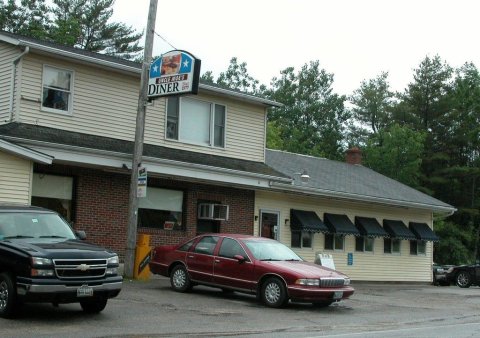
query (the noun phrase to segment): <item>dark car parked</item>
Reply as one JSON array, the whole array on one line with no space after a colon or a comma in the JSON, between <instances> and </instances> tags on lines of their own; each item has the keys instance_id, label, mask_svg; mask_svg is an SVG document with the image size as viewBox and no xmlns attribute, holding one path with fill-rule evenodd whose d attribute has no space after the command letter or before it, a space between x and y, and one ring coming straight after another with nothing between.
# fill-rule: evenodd
<instances>
[{"instance_id":1,"label":"dark car parked","mask_svg":"<svg viewBox=\"0 0 480 338\"><path fill-rule=\"evenodd\" d=\"M226 234L204 234L178 245L156 247L152 252L151 260L149 264L152 273L170 277L172 287L175 291L182 292L189 291L194 285L199 284L221 288L225 291L237 291L246 293L255 294L269 307L281 307L289 301L308 302L320 307L329 305L334 302L350 297L354 292L349 279L346 275L331 269L305 261L297 255L288 247L277 241L267 238L244 235Z\"/></svg>"},{"instance_id":2,"label":"dark car parked","mask_svg":"<svg viewBox=\"0 0 480 338\"><path fill-rule=\"evenodd\" d=\"M467 288L473 285L480 285L480 264L473 264L471 265L465 265L450 267L447 271L446 276L446 280L448 284L455 284L462 288Z\"/></svg>"},{"instance_id":3,"label":"dark car parked","mask_svg":"<svg viewBox=\"0 0 480 338\"><path fill-rule=\"evenodd\" d=\"M11 205L0 205L0 317L11 317L15 315L20 305L25 302L50 302L56 305L63 303L79 303L84 311L90 313L98 313L104 309L108 299L118 296L122 286L122 277L118 274L119 260L117 254L108 250L88 243L82 240L86 236L84 232L74 232L68 223L55 212L38 207Z\"/></svg>"}]
</instances>

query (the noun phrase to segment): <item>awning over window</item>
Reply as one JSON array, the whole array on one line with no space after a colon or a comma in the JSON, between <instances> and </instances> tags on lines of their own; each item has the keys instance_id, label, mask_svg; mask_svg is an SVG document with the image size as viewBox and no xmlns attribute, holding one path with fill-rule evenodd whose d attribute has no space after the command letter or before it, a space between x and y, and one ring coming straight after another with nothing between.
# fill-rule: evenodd
<instances>
[{"instance_id":1,"label":"awning over window","mask_svg":"<svg viewBox=\"0 0 480 338\"><path fill-rule=\"evenodd\" d=\"M329 232L337 234L346 235L360 235L359 231L346 215L334 214L324 213L324 219L325 223L329 229Z\"/></svg>"},{"instance_id":2,"label":"awning over window","mask_svg":"<svg viewBox=\"0 0 480 338\"><path fill-rule=\"evenodd\" d=\"M328 228L326 226L317 215L314 211L307 211L291 209L290 222L291 230L297 230L313 232L328 232Z\"/></svg>"},{"instance_id":3,"label":"awning over window","mask_svg":"<svg viewBox=\"0 0 480 338\"><path fill-rule=\"evenodd\" d=\"M410 230L411 230L418 239L425 241L439 241L439 238L433 231L426 223L422 223L410 222L409 225Z\"/></svg>"},{"instance_id":4,"label":"awning over window","mask_svg":"<svg viewBox=\"0 0 480 338\"><path fill-rule=\"evenodd\" d=\"M385 230L379 223L375 218L362 217L356 216L355 219L355 224L360 232L361 236L374 237L389 237L389 234Z\"/></svg>"},{"instance_id":5,"label":"awning over window","mask_svg":"<svg viewBox=\"0 0 480 338\"><path fill-rule=\"evenodd\" d=\"M390 235L390 237L398 239L407 240L415 240L417 239L414 234L410 231L402 221L396 220L388 220L384 219L384 228Z\"/></svg>"}]
</instances>

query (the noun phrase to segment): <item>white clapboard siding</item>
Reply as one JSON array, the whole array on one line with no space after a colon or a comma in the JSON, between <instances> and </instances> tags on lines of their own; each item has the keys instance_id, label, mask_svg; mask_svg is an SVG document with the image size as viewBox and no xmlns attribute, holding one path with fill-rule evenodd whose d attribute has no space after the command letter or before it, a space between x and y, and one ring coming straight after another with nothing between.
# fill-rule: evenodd
<instances>
[{"instance_id":1,"label":"white clapboard siding","mask_svg":"<svg viewBox=\"0 0 480 338\"><path fill-rule=\"evenodd\" d=\"M336 269L349 275L353 280L366 281L403 281L430 282L432 277L431 270L433 246L431 242L427 242L427 255L410 255L409 241L401 241L401 254L384 254L383 247L383 238L376 238L374 244L374 253L355 252L355 236L346 236L344 250L340 251L324 250L324 235L320 233L315 233L313 247L301 249L293 248L300 256L309 261L313 262L317 252L332 254ZM356 216L373 217L382 225L384 219L402 220L408 226L409 221L424 222L432 226L432 214L427 211L389 207L365 203L351 203L338 200L303 197L298 195L274 193L257 190L255 200L255 215L260 216L260 210L278 211L280 215L279 224L280 241L289 246L291 242L290 217L290 209L296 209L312 211L316 212L320 219L324 220L324 213L346 214L353 223ZM254 234L259 236L259 221L255 221L254 226ZM348 253L353 253L353 265L348 265Z\"/></svg>"},{"instance_id":2,"label":"white clapboard siding","mask_svg":"<svg viewBox=\"0 0 480 338\"><path fill-rule=\"evenodd\" d=\"M0 124L8 122L10 118L10 111L11 89L11 79L13 72L13 61L20 53L19 49L7 44L0 42Z\"/></svg>"},{"instance_id":3,"label":"white clapboard siding","mask_svg":"<svg viewBox=\"0 0 480 338\"><path fill-rule=\"evenodd\" d=\"M31 184L32 170L33 166L31 161L20 158L1 151L0 152L0 202L9 202L26 204L30 204L31 190Z\"/></svg>"},{"instance_id":4,"label":"white clapboard siding","mask_svg":"<svg viewBox=\"0 0 480 338\"><path fill-rule=\"evenodd\" d=\"M20 117L21 122L73 131L133 141L134 137L140 81L140 77L115 73L102 69L30 53L25 58L23 69L22 95ZM167 147L261 162L264 160L265 116L264 106L248 104L219 96L205 95L201 93L196 98L225 105L227 109L226 122L226 148L218 148L187 144L177 141L165 140L165 99L158 99L147 105L144 142L148 144L167 146ZM73 106L73 113L69 115L42 111L40 102L42 93L42 73L44 64L74 71Z\"/></svg>"}]
</instances>

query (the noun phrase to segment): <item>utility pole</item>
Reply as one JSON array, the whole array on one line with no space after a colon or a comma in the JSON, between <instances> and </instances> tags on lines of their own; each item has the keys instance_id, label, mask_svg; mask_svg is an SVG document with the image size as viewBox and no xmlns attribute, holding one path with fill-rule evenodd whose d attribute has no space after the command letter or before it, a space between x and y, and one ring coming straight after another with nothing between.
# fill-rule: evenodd
<instances>
[{"instance_id":1,"label":"utility pole","mask_svg":"<svg viewBox=\"0 0 480 338\"><path fill-rule=\"evenodd\" d=\"M125 277L129 278L133 278L134 274L135 249L136 245L138 210L137 188L138 178L138 169L141 164L143 150L144 132L145 119L147 99L147 93L149 74L149 68L151 63L157 7L157 0L150 0L149 12L148 17L146 33L144 55L141 78L141 84L139 94L136 122L135 140L132 164L129 198L128 215L126 253L125 252L124 273Z\"/></svg>"}]
</instances>

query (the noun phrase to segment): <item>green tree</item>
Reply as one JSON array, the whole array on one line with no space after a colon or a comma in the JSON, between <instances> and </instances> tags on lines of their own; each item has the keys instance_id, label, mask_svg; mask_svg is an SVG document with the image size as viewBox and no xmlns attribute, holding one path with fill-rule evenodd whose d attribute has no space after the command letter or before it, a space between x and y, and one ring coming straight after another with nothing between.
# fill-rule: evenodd
<instances>
[{"instance_id":1,"label":"green tree","mask_svg":"<svg viewBox=\"0 0 480 338\"><path fill-rule=\"evenodd\" d=\"M49 34L49 29L51 22L48 13L48 8L44 0L22 0L18 6L18 1L12 0L2 1L0 3L0 30L8 31L13 33L45 40Z\"/></svg>"},{"instance_id":2,"label":"green tree","mask_svg":"<svg viewBox=\"0 0 480 338\"><path fill-rule=\"evenodd\" d=\"M350 101L353 105L352 111L353 115L353 118L362 124L370 127L372 133L376 133L388 126L391 122L391 110L394 94L390 89L387 72L383 72L374 79L366 80L362 81L359 89L355 90L351 96Z\"/></svg>"},{"instance_id":3,"label":"green tree","mask_svg":"<svg viewBox=\"0 0 480 338\"><path fill-rule=\"evenodd\" d=\"M225 72L221 72L217 79L216 83L217 85L231 89L238 90L247 93L258 94L264 90L266 86L260 86L259 81L250 76L247 70L247 66L246 62L239 63L236 57L232 57L228 68Z\"/></svg>"},{"instance_id":4,"label":"green tree","mask_svg":"<svg viewBox=\"0 0 480 338\"><path fill-rule=\"evenodd\" d=\"M437 54L435 57L431 58L427 56L421 62L418 68L414 70L414 81L409 84L403 98L408 105L412 114L417 118L424 130L434 129L438 124L439 120L448 109L448 101L446 101L447 95L450 89L450 82L452 74L452 68L440 58Z\"/></svg>"},{"instance_id":5,"label":"green tree","mask_svg":"<svg viewBox=\"0 0 480 338\"><path fill-rule=\"evenodd\" d=\"M344 106L347 97L332 93L333 75L328 73L324 69L320 69L318 60L304 65L297 74L292 66L281 71L281 76L272 80L272 88L266 92L269 98L283 104L283 107L272 109L269 114L269 120L274 121L279 129L283 143L283 150L299 153L336 159L343 159L343 140L345 128L345 124L350 116Z\"/></svg>"},{"instance_id":6,"label":"green tree","mask_svg":"<svg viewBox=\"0 0 480 338\"><path fill-rule=\"evenodd\" d=\"M22 0L19 4L14 0L3 0L0 4L0 29L14 33L76 47L94 52L98 52L116 56L126 59L135 59L143 48L139 45L139 41L143 34L135 32L133 28L117 22L111 22L114 0L53 0L53 6L47 6L45 0Z\"/></svg>"},{"instance_id":7,"label":"green tree","mask_svg":"<svg viewBox=\"0 0 480 338\"><path fill-rule=\"evenodd\" d=\"M215 84L214 76L213 75L212 71L206 71L205 73L201 75L200 80L202 83L211 84Z\"/></svg>"},{"instance_id":8,"label":"green tree","mask_svg":"<svg viewBox=\"0 0 480 338\"><path fill-rule=\"evenodd\" d=\"M395 123L394 125L371 136L364 150L364 165L372 169L389 177L412 187L418 187L421 171L422 156L425 138L424 132L415 131L406 126L401 126Z\"/></svg>"},{"instance_id":9,"label":"green tree","mask_svg":"<svg viewBox=\"0 0 480 338\"><path fill-rule=\"evenodd\" d=\"M134 29L122 23L116 22L110 22L113 11L114 0L52 0L55 6L51 9L54 19L54 23L51 28L52 37L57 42L67 44L94 52L99 52L120 57L126 59L134 59L143 48L139 46L139 40L144 33L136 33Z\"/></svg>"},{"instance_id":10,"label":"green tree","mask_svg":"<svg viewBox=\"0 0 480 338\"><path fill-rule=\"evenodd\" d=\"M439 242L434 243L434 247L433 258L436 263L443 264L451 264L456 265L472 263L473 257L470 249L469 248L471 241L471 229L467 229L453 222L444 220L434 221L434 228L436 233L440 238Z\"/></svg>"}]
</instances>

